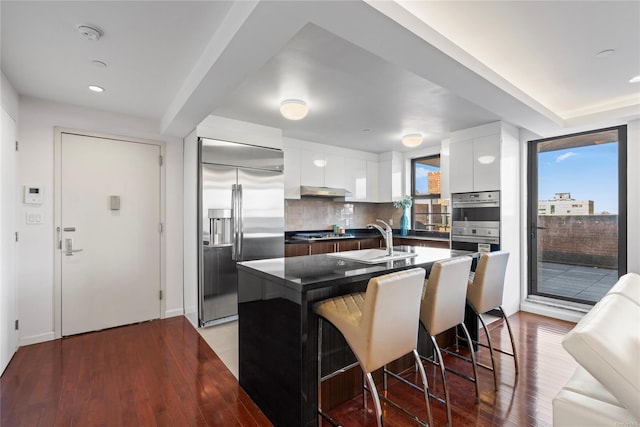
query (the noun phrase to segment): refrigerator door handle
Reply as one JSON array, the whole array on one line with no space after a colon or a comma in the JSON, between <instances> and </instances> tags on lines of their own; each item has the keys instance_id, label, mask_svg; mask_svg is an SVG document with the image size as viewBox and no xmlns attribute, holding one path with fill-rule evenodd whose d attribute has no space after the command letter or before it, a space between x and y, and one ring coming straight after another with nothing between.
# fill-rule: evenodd
<instances>
[{"instance_id":1,"label":"refrigerator door handle","mask_svg":"<svg viewBox=\"0 0 640 427\"><path fill-rule=\"evenodd\" d=\"M232 198L231 205L232 209L231 216L232 225L231 223L232 231L232 250L231 256L233 261L237 261L237 252L238 232L238 228L239 224L238 219L238 196L237 185L233 183L232 188Z\"/></svg>"},{"instance_id":2,"label":"refrigerator door handle","mask_svg":"<svg viewBox=\"0 0 640 427\"><path fill-rule=\"evenodd\" d=\"M242 185L238 183L237 188L237 202L238 206L237 213L238 224L237 247L237 252L236 256L240 262L243 260L243 253L242 242L244 238L243 229L243 192Z\"/></svg>"}]
</instances>

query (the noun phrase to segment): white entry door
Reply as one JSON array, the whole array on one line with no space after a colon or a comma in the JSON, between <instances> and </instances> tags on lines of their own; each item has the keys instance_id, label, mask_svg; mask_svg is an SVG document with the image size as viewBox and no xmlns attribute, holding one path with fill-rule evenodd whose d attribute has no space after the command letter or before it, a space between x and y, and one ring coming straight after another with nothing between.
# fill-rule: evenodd
<instances>
[{"instance_id":1,"label":"white entry door","mask_svg":"<svg viewBox=\"0 0 640 427\"><path fill-rule=\"evenodd\" d=\"M60 213L59 232L61 307L61 335L65 336L159 318L161 305L160 297L161 283L161 176L160 163L161 147L157 145L62 133L60 141Z\"/></svg>"}]
</instances>

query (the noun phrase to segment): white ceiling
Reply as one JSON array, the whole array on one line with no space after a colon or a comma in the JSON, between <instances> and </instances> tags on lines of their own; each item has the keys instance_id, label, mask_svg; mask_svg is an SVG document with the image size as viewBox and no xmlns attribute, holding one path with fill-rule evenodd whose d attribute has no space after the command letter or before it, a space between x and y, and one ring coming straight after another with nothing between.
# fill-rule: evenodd
<instances>
[{"instance_id":1,"label":"white ceiling","mask_svg":"<svg viewBox=\"0 0 640 427\"><path fill-rule=\"evenodd\" d=\"M398 143L402 133L421 132L427 136L425 145L436 144L451 131L502 119L546 137L580 126L598 126L609 121L640 117L640 84L627 81L640 73L640 2L587 1L419 2L304 1L293 2L151 1L106 2L94 1L1 1L1 68L19 94L157 120L159 132L183 137L209 113L281 128L285 136L374 152L405 149ZM311 111L303 121L289 122L277 113L279 102L286 98L304 98ZM86 41L78 35L77 25L98 26L105 34L98 42ZM100 95L87 91L88 84L98 84L107 90ZM90 64L91 59L108 63L106 70ZM594 54L612 48L614 53L602 59Z\"/></svg>"}]
</instances>

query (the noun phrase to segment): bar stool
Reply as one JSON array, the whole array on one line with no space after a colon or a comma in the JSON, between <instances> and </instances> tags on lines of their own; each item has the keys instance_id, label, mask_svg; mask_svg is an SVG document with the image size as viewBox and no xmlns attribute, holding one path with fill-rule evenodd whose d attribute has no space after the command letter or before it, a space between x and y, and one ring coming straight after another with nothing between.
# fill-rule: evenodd
<instances>
[{"instance_id":1,"label":"bar stool","mask_svg":"<svg viewBox=\"0 0 640 427\"><path fill-rule=\"evenodd\" d=\"M472 257L464 256L434 263L428 278L424 285L420 309L420 322L430 336L437 361L431 360L421 356L422 359L440 367L440 371L444 390L444 399L430 393L430 396L446 405L447 421L448 426L452 426L452 421L449 392L445 369L475 383L476 393L476 402L479 402L479 387L477 379L477 367L474 353L470 350L473 373L473 377L445 366L441 351L436 341L436 335L459 326L463 330L470 349L472 349L472 340L464 323L467 285L472 261ZM387 372L402 381L409 382L395 373ZM458 357L458 353L448 352L448 353ZM461 358L468 360L465 356Z\"/></svg>"},{"instance_id":2,"label":"bar stool","mask_svg":"<svg viewBox=\"0 0 640 427\"><path fill-rule=\"evenodd\" d=\"M497 376L495 366L494 350L514 358L515 374L518 375L518 363L514 339L511 327L505 312L501 306L502 302L506 268L510 252L504 251L482 253L472 280L468 281L467 296L467 301L479 319L481 323L487 338L488 345L475 341L477 345L490 348L491 366L478 363L482 367L493 371L495 389L498 389ZM512 353L493 347L491 338L482 314L498 309L500 315L505 321L511 341Z\"/></svg>"},{"instance_id":3,"label":"bar stool","mask_svg":"<svg viewBox=\"0 0 640 427\"><path fill-rule=\"evenodd\" d=\"M377 277L370 279L365 293L356 293L333 298L316 303L313 308L318 317L318 414L334 423L321 409L321 384L323 380L332 377L335 373L322 376L321 364L322 354L322 327L323 319L334 325L344 337L355 355L364 375L373 399L378 427L383 425L380 399L371 373L387 364L409 353L413 353L415 359L420 368L429 424L433 426L431 410L428 399L428 383L417 350L420 298L424 282L425 270L421 268L414 268ZM322 425L320 416L318 425ZM414 416L419 421L424 424L422 420ZM336 372L342 372L344 368Z\"/></svg>"}]
</instances>

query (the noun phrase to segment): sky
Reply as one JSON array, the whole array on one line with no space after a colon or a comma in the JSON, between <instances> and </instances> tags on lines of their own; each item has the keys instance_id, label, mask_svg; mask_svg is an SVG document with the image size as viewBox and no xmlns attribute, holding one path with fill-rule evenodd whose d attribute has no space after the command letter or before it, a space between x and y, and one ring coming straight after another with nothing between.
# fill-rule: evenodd
<instances>
[{"instance_id":1,"label":"sky","mask_svg":"<svg viewBox=\"0 0 640 427\"><path fill-rule=\"evenodd\" d=\"M539 153L538 158L538 200L553 200L555 193L570 193L572 198L576 200L594 200L594 213L598 214L604 211L614 214L618 214L618 143L612 143L593 145Z\"/></svg>"}]
</instances>

